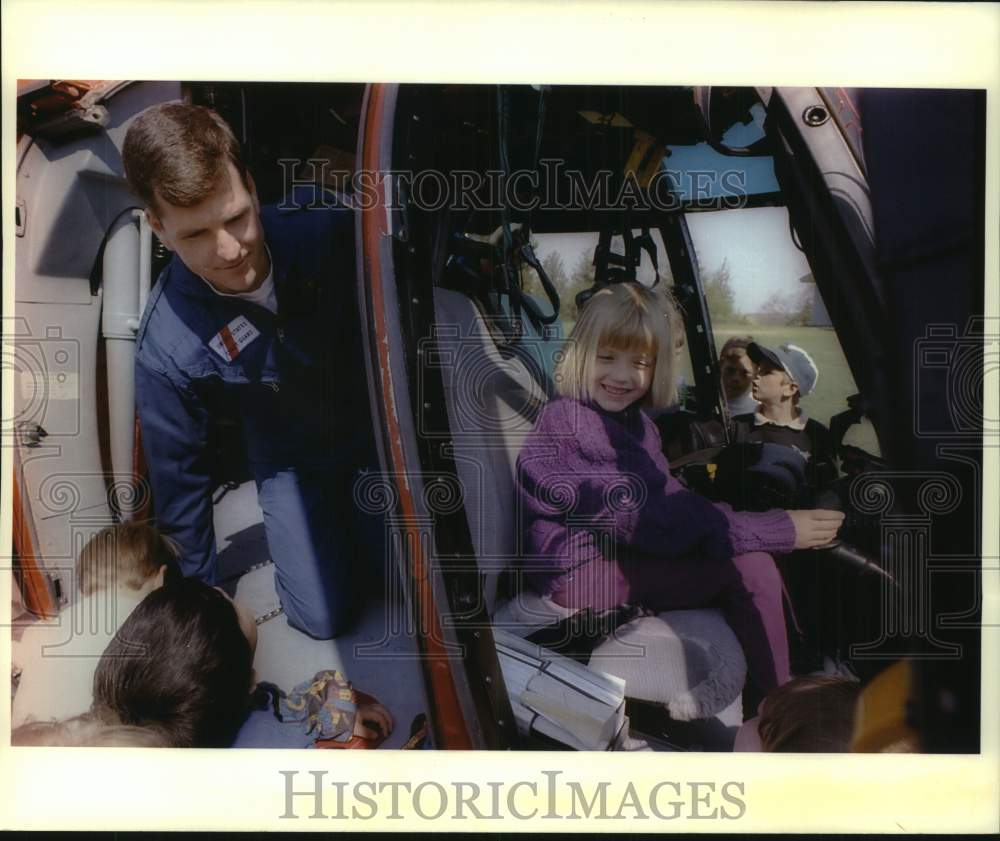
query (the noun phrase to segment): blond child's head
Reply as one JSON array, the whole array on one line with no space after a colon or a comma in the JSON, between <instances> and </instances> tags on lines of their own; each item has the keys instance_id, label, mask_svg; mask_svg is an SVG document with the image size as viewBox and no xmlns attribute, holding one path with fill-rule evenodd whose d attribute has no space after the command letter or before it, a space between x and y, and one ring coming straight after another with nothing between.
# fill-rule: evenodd
<instances>
[{"instance_id":1,"label":"blond child's head","mask_svg":"<svg viewBox=\"0 0 1000 841\"><path fill-rule=\"evenodd\" d=\"M122 724L114 719L102 720L92 713L88 713L61 721L30 721L14 729L11 734L11 744L15 746L103 747L165 747L169 744L165 736L156 728Z\"/></svg>"},{"instance_id":2,"label":"blond child's head","mask_svg":"<svg viewBox=\"0 0 1000 841\"><path fill-rule=\"evenodd\" d=\"M122 523L103 529L84 545L77 560L76 571L81 595L88 596L100 591L122 588L138 592L163 583L164 578L178 575L176 545L151 525L140 523Z\"/></svg>"},{"instance_id":3,"label":"blond child's head","mask_svg":"<svg viewBox=\"0 0 1000 841\"><path fill-rule=\"evenodd\" d=\"M613 284L595 293L586 304L568 340L556 370L556 386L559 394L585 402L596 402L604 408L621 408L636 402L651 408L665 408L676 400L675 364L676 328L679 319L675 305L667 295L633 282ZM610 366L617 366L621 371L607 376Z\"/></svg>"}]
</instances>

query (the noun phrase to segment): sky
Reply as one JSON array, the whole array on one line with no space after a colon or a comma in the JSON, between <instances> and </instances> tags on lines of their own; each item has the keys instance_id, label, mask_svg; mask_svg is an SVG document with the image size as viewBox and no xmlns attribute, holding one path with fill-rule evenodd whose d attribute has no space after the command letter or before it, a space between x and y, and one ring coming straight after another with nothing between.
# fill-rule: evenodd
<instances>
[{"instance_id":1,"label":"sky","mask_svg":"<svg viewBox=\"0 0 1000 841\"><path fill-rule=\"evenodd\" d=\"M787 210L781 206L738 210L689 214L687 220L693 244L705 272L715 271L727 258L736 297L736 309L745 312L756 312L772 293L796 294L802 287L798 280L810 271L806 258L794 245L790 236Z\"/></svg>"}]
</instances>

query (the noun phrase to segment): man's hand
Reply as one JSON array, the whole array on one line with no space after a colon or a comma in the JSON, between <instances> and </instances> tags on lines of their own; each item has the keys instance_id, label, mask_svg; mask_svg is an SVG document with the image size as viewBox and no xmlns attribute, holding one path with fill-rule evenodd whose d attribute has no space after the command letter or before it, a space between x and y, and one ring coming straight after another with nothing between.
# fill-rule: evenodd
<instances>
[{"instance_id":1,"label":"man's hand","mask_svg":"<svg viewBox=\"0 0 1000 841\"><path fill-rule=\"evenodd\" d=\"M360 704L357 709L353 734L368 739L374 739L390 735L393 729L393 720L387 709L377 702L370 704ZM374 728L367 725L374 725Z\"/></svg>"},{"instance_id":2,"label":"man's hand","mask_svg":"<svg viewBox=\"0 0 1000 841\"><path fill-rule=\"evenodd\" d=\"M845 517L844 512L822 509L811 509L809 510L791 510L787 511L795 527L795 549L809 549L824 546L834 540Z\"/></svg>"}]
</instances>

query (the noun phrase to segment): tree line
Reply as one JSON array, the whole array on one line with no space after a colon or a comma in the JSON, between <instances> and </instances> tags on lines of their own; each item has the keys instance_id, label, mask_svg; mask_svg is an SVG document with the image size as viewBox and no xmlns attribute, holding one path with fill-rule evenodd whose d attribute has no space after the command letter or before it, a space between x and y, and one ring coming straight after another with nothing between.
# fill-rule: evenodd
<instances>
[{"instance_id":1,"label":"tree line","mask_svg":"<svg viewBox=\"0 0 1000 841\"><path fill-rule=\"evenodd\" d=\"M801 290L794 292L773 292L758 311L750 314L737 308L735 291L729 261L725 258L719 268L706 272L699 264L699 272L712 323L718 325L744 325L767 324L790 326L804 326L810 323L816 292L814 284L805 284ZM572 306L576 295L592 286L594 277L593 255L589 252L581 253L572 269L568 269L561 254L553 250L542 261L543 267L559 294L564 309ZM534 271L526 269L523 276L525 292L545 299ZM673 284L668 265L660 265L660 283Z\"/></svg>"}]
</instances>

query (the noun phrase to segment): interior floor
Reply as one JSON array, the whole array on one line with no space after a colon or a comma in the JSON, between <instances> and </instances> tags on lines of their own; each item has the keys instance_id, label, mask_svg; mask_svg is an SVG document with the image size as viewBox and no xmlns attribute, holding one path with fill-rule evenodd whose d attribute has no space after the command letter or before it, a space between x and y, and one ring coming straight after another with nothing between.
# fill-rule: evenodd
<instances>
[{"instance_id":1,"label":"interior floor","mask_svg":"<svg viewBox=\"0 0 1000 841\"><path fill-rule=\"evenodd\" d=\"M413 635L407 632L406 622L390 621L390 617L403 617L405 607L378 587L364 595L367 604L357 625L349 633L332 640L316 640L289 626L274 589L274 567L270 560L254 483L250 481L216 496L215 517L220 580L233 597L254 614L258 622L258 643L254 663L258 681L267 681L286 691L324 669L337 668L360 690L373 696L390 711L396 725L393 732L380 748L399 748L409 739L411 723L418 714L427 712L418 650Z\"/></svg>"},{"instance_id":2,"label":"interior floor","mask_svg":"<svg viewBox=\"0 0 1000 841\"><path fill-rule=\"evenodd\" d=\"M355 687L377 698L393 715L395 730L380 748L397 749L409 739L411 724L418 714L428 712L415 636L404 621L391 621L406 614L400 596L386 596L387 587L375 586L366 596L366 606L352 632L332 640L315 640L288 625L274 588L274 567L269 555L254 483L250 481L217 493L214 507L220 581L225 588L258 619L258 642L254 663L258 681L267 681L286 691L323 669L338 668ZM738 700L716 718L695 722L672 722L665 713L646 704L629 702L633 736L646 742L648 751L729 751L740 721ZM14 638L18 639L27 623L14 623Z\"/></svg>"}]
</instances>

